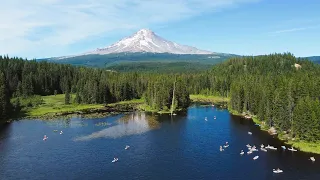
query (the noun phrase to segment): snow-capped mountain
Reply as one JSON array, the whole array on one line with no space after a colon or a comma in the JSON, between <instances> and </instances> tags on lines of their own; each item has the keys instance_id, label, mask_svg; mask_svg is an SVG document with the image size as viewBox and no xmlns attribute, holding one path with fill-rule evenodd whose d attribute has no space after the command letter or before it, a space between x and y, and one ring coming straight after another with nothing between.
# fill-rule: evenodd
<instances>
[{"instance_id":1,"label":"snow-capped mountain","mask_svg":"<svg viewBox=\"0 0 320 180\"><path fill-rule=\"evenodd\" d=\"M183 45L178 44L174 42L169 41L157 35L149 29L142 29L137 32L131 36L123 39L110 46L103 48L99 48L94 51L89 52L84 55L95 54L109 54L113 53L134 52L138 52L161 53L184 54L213 54L213 52L198 49L194 47Z\"/></svg>"}]
</instances>

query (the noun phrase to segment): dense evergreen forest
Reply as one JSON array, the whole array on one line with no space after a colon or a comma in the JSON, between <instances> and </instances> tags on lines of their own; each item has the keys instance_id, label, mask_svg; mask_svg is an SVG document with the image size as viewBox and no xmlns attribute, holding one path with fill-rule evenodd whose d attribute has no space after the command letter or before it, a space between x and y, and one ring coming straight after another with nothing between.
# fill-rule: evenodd
<instances>
[{"instance_id":1,"label":"dense evergreen forest","mask_svg":"<svg viewBox=\"0 0 320 180\"><path fill-rule=\"evenodd\" d=\"M171 108L173 90L175 89L174 108L187 108L190 102L189 94L219 95L218 96L230 97L229 108L240 113L244 112L255 115L268 126L272 126L282 132L287 132L288 136L308 141L315 141L320 140L320 66L304 59L295 58L291 53L251 57L236 57L215 66L210 70L199 73L185 73L167 74L135 72L120 73L104 70L44 62L28 61L17 58L0 57L0 118L5 119L20 109L19 99L35 95L50 95L63 93L75 95L75 103L107 103L138 98L144 98L146 103L153 109L166 110ZM17 101L10 103L10 98L19 97Z\"/></svg>"},{"instance_id":2,"label":"dense evergreen forest","mask_svg":"<svg viewBox=\"0 0 320 180\"><path fill-rule=\"evenodd\" d=\"M156 110L169 109L171 105L174 84L176 80L175 108L181 109L187 107L190 101L185 78L181 78L180 75L164 75L152 73L120 73L99 69L81 67L77 67L69 65L44 62L29 61L17 58L0 57L0 80L1 84L0 89L1 93L0 100L0 118L5 121L10 115L20 110L20 99L29 97L35 95L39 95L43 96L63 93L67 95L66 103L69 103L69 98L70 94L75 94L75 103L84 103L88 104L101 103L107 104L108 103L139 98L144 98L147 104ZM14 98L17 100L11 103L10 98Z\"/></svg>"},{"instance_id":3,"label":"dense evergreen forest","mask_svg":"<svg viewBox=\"0 0 320 180\"><path fill-rule=\"evenodd\" d=\"M309 61L295 58L291 53L285 54L275 54L266 56L234 58L215 66L212 71L201 74L195 75L196 77L190 78L193 85L190 90L191 93L213 94L230 97L229 108L242 114L242 112L255 115L269 127L275 127L278 131L287 133L285 136L308 141L320 141L320 66Z\"/></svg>"}]
</instances>

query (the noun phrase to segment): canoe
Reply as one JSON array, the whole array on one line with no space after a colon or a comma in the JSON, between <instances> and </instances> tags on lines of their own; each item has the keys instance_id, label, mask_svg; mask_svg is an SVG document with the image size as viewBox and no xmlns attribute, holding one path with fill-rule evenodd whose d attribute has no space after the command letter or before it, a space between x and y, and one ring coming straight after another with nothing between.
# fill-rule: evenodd
<instances>
[{"instance_id":1,"label":"canoe","mask_svg":"<svg viewBox=\"0 0 320 180\"><path fill-rule=\"evenodd\" d=\"M281 169L277 170L273 169L273 172L276 173L282 173L283 171L284 170L279 170Z\"/></svg>"},{"instance_id":2,"label":"canoe","mask_svg":"<svg viewBox=\"0 0 320 180\"><path fill-rule=\"evenodd\" d=\"M296 152L294 151L298 151L296 149L292 148L290 149L289 147L288 150Z\"/></svg>"},{"instance_id":3,"label":"canoe","mask_svg":"<svg viewBox=\"0 0 320 180\"><path fill-rule=\"evenodd\" d=\"M268 148L272 150L276 150L278 149L272 146Z\"/></svg>"},{"instance_id":4,"label":"canoe","mask_svg":"<svg viewBox=\"0 0 320 180\"><path fill-rule=\"evenodd\" d=\"M267 149L263 148L261 148L261 151L267 152Z\"/></svg>"}]
</instances>

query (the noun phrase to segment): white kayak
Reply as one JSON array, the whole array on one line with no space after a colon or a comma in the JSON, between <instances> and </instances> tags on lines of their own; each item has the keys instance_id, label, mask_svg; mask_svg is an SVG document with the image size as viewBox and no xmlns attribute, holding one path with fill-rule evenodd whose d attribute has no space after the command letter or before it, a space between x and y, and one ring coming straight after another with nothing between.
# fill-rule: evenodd
<instances>
[{"instance_id":1,"label":"white kayak","mask_svg":"<svg viewBox=\"0 0 320 180\"><path fill-rule=\"evenodd\" d=\"M310 157L310 160L314 162L315 162L315 158L314 157Z\"/></svg>"},{"instance_id":2,"label":"white kayak","mask_svg":"<svg viewBox=\"0 0 320 180\"><path fill-rule=\"evenodd\" d=\"M276 150L278 149L272 146L268 148L272 150Z\"/></svg>"},{"instance_id":3,"label":"white kayak","mask_svg":"<svg viewBox=\"0 0 320 180\"><path fill-rule=\"evenodd\" d=\"M251 154L252 152L253 151L248 151L247 154Z\"/></svg>"},{"instance_id":4,"label":"white kayak","mask_svg":"<svg viewBox=\"0 0 320 180\"><path fill-rule=\"evenodd\" d=\"M129 149L131 147L127 145L125 148L125 150Z\"/></svg>"},{"instance_id":5,"label":"white kayak","mask_svg":"<svg viewBox=\"0 0 320 180\"><path fill-rule=\"evenodd\" d=\"M220 151L224 151L225 150L221 147L223 146L220 146Z\"/></svg>"},{"instance_id":6,"label":"white kayak","mask_svg":"<svg viewBox=\"0 0 320 180\"><path fill-rule=\"evenodd\" d=\"M266 149L276 150L278 149L272 146L268 145L268 146L264 148Z\"/></svg>"},{"instance_id":7,"label":"white kayak","mask_svg":"<svg viewBox=\"0 0 320 180\"><path fill-rule=\"evenodd\" d=\"M285 150L286 150L286 147L285 146L281 146L282 149Z\"/></svg>"},{"instance_id":8,"label":"white kayak","mask_svg":"<svg viewBox=\"0 0 320 180\"><path fill-rule=\"evenodd\" d=\"M114 163L118 161L118 158L114 158L114 160L112 160L112 163Z\"/></svg>"},{"instance_id":9,"label":"white kayak","mask_svg":"<svg viewBox=\"0 0 320 180\"><path fill-rule=\"evenodd\" d=\"M288 150L296 152L294 151L298 151L296 149L292 148L288 148Z\"/></svg>"},{"instance_id":10,"label":"white kayak","mask_svg":"<svg viewBox=\"0 0 320 180\"><path fill-rule=\"evenodd\" d=\"M261 151L267 152L267 149L263 148L261 148Z\"/></svg>"},{"instance_id":11,"label":"white kayak","mask_svg":"<svg viewBox=\"0 0 320 180\"><path fill-rule=\"evenodd\" d=\"M222 147L226 148L230 146L229 145L225 145Z\"/></svg>"},{"instance_id":12,"label":"white kayak","mask_svg":"<svg viewBox=\"0 0 320 180\"><path fill-rule=\"evenodd\" d=\"M242 151L241 150L240 155L243 155L245 153Z\"/></svg>"},{"instance_id":13,"label":"white kayak","mask_svg":"<svg viewBox=\"0 0 320 180\"><path fill-rule=\"evenodd\" d=\"M252 132L248 132L249 135L252 135Z\"/></svg>"},{"instance_id":14,"label":"white kayak","mask_svg":"<svg viewBox=\"0 0 320 180\"><path fill-rule=\"evenodd\" d=\"M278 170L274 169L273 168L273 172L276 173L282 173L283 171L284 170L276 169Z\"/></svg>"},{"instance_id":15,"label":"white kayak","mask_svg":"<svg viewBox=\"0 0 320 180\"><path fill-rule=\"evenodd\" d=\"M251 148L251 145L247 144L246 146L249 148Z\"/></svg>"},{"instance_id":16,"label":"white kayak","mask_svg":"<svg viewBox=\"0 0 320 180\"><path fill-rule=\"evenodd\" d=\"M256 156L252 159L255 160L259 158L259 156Z\"/></svg>"}]
</instances>

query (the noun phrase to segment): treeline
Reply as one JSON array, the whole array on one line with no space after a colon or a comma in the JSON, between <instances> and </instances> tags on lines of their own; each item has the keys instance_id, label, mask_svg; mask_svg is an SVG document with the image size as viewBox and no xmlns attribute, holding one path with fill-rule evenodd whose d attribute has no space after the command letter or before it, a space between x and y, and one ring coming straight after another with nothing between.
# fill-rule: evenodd
<instances>
[{"instance_id":1,"label":"treeline","mask_svg":"<svg viewBox=\"0 0 320 180\"><path fill-rule=\"evenodd\" d=\"M202 74L194 75L190 80L189 89L190 93L211 94L230 97L230 108L240 113L246 113L255 115L269 127L275 127L278 131L287 133L287 137L293 137L309 141L316 141L320 140L320 108L319 104L320 96L320 66L309 61L295 58L291 53L275 54L265 56L233 58L221 64L214 66L213 70Z\"/></svg>"},{"instance_id":2,"label":"treeline","mask_svg":"<svg viewBox=\"0 0 320 180\"><path fill-rule=\"evenodd\" d=\"M45 62L37 62L34 60L27 61L20 58L12 58L0 56L0 117L3 121L10 117L10 114L15 113L21 109L19 99L29 97L35 95L42 95L67 94L66 99L67 104L70 93L75 95L74 102L69 103L88 103L86 104L102 103L106 104L109 103L138 98L145 98L147 104L156 110L169 109L172 99L167 96L172 96L175 79L168 75L164 75L153 73L120 73L99 69L81 67ZM177 86L176 107L178 109L187 107L189 102L189 94L187 90L186 82L181 80L178 74L174 76L177 77L176 88ZM10 101L11 98L18 99L11 104ZM152 91L157 93L151 93Z\"/></svg>"},{"instance_id":3,"label":"treeline","mask_svg":"<svg viewBox=\"0 0 320 180\"><path fill-rule=\"evenodd\" d=\"M108 103L137 98L144 98L147 105L156 110L169 110L174 99L173 108L178 109L187 108L190 102L189 94L217 95L231 98L229 108L241 113L247 113L255 115L269 127L274 127L281 132L286 132L288 136L310 141L320 141L320 109L319 105L320 95L320 69L319 65L306 60L296 58L290 53L252 57L236 57L215 66L210 70L200 73L193 73L187 72L179 74L137 73L120 73L103 70L44 62L28 61L18 58L0 57L0 119L6 119L14 111L19 111L19 102L10 103L10 98L15 97L23 98L34 95L75 94L74 103ZM173 99L173 90L175 95Z\"/></svg>"}]
</instances>

